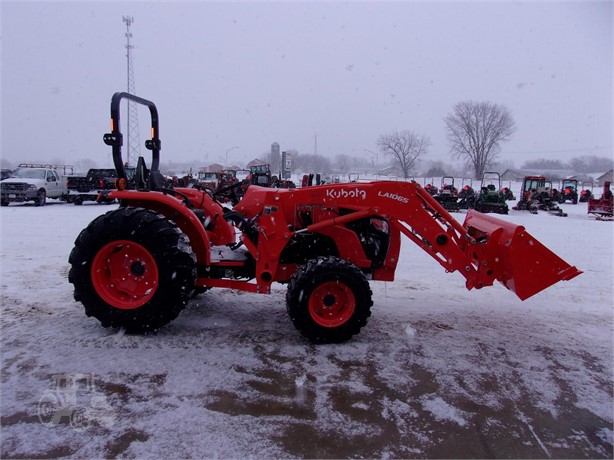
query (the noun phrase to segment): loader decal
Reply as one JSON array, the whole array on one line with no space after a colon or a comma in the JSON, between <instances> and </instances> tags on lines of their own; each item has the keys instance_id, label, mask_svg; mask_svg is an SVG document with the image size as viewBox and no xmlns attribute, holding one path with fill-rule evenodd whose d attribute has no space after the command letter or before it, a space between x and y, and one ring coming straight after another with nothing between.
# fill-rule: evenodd
<instances>
[{"instance_id":1,"label":"loader decal","mask_svg":"<svg viewBox=\"0 0 614 460\"><path fill-rule=\"evenodd\" d=\"M410 201L407 197L393 193L378 191L378 196L398 201L402 203L407 203Z\"/></svg>"}]
</instances>

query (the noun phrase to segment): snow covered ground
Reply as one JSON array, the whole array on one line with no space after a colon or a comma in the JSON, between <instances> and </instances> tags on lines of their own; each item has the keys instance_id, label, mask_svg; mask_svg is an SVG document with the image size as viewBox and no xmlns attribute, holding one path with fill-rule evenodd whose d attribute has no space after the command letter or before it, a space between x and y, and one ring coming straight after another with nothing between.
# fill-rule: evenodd
<instances>
[{"instance_id":1,"label":"snow covered ground","mask_svg":"<svg viewBox=\"0 0 614 460\"><path fill-rule=\"evenodd\" d=\"M613 224L588 218L585 203L562 205L570 217L512 211L502 218L526 226L527 230L566 261L584 271L580 277L557 284L523 303L500 285L469 293L460 274L448 274L409 240L403 246L395 283L371 283L374 294L373 315L361 334L343 345L313 346L296 333L285 311L285 286L277 286L270 296L215 289L195 298L178 319L154 335L136 336L102 328L72 297L72 286L67 282L68 256L78 232L94 217L115 207L91 204L78 207L51 200L47 206L13 205L1 209L1 452L1 457L120 457L125 458L400 457L613 458Z\"/></svg>"}]
</instances>

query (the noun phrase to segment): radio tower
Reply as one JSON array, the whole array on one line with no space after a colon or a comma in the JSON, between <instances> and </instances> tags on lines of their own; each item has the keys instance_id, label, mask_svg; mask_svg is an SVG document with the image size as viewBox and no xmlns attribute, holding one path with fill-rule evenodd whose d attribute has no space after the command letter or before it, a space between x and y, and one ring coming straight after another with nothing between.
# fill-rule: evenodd
<instances>
[{"instance_id":1,"label":"radio tower","mask_svg":"<svg viewBox=\"0 0 614 460\"><path fill-rule=\"evenodd\" d=\"M140 153L140 145L138 119L137 103L128 99L127 104L128 109L127 126L127 166L135 166ZM127 92L136 96L133 65L132 58L132 50L134 46L131 43L132 35L130 31L130 27L135 18L128 16L123 16L123 21L126 25L126 37L127 77Z\"/></svg>"}]
</instances>

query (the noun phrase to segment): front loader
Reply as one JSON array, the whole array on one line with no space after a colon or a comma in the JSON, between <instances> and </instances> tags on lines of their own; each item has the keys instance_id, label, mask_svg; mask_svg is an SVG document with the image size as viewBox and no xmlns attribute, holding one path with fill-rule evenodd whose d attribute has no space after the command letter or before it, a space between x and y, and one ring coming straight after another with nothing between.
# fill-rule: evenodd
<instances>
[{"instance_id":1,"label":"front loader","mask_svg":"<svg viewBox=\"0 0 614 460\"><path fill-rule=\"evenodd\" d=\"M111 100L111 132L104 136L105 142L112 146L114 163L118 173L118 188L100 197L119 199L120 207L96 218L77 238L69 259L71 265L69 280L74 286L74 298L83 304L87 315L96 317L104 327L120 327L131 332L153 332L176 318L194 294L214 287L268 294L273 283L288 283L286 302L290 318L297 330L313 343L334 343L346 341L359 332L371 315L372 297L369 281L393 281L403 235L424 250L447 272L458 272L465 278L467 289L479 289L498 281L523 300L562 280L570 280L581 273L545 247L520 226L470 210L462 225L417 183L384 182L336 184L293 189L278 189L250 186L245 195L233 208L223 207L208 190L196 188L165 188L160 180L159 163L160 145L157 110L153 102L125 93L116 93ZM149 107L152 118L152 137L145 146L152 151L151 170L140 160L138 170L140 190L125 190L119 108L121 99L129 99Z\"/></svg>"}]
</instances>

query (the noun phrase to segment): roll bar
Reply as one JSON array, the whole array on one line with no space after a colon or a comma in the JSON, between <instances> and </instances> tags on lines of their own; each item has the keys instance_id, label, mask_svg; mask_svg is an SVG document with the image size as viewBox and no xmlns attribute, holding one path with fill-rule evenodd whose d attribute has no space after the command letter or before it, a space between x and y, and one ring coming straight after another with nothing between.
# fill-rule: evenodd
<instances>
[{"instance_id":1,"label":"roll bar","mask_svg":"<svg viewBox=\"0 0 614 460\"><path fill-rule=\"evenodd\" d=\"M129 93L123 92L117 92L112 96L111 103L111 132L104 134L103 139L106 145L112 146L113 160L117 174L118 179L126 179L121 149L123 142L123 137L120 127L120 104L122 99L127 99L148 107L151 115L151 130L152 138L145 141L145 147L152 152L152 156L151 171L159 171L159 166L161 143L159 136L159 127L158 112L154 103L150 101Z\"/></svg>"}]
</instances>

